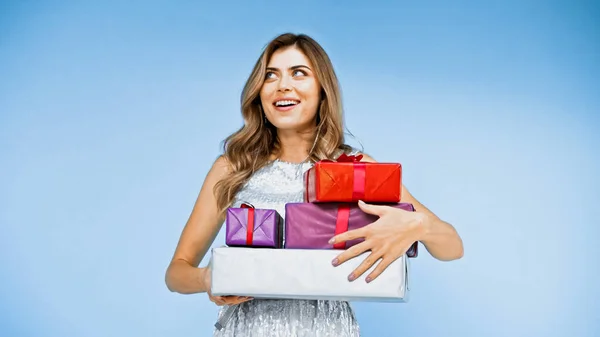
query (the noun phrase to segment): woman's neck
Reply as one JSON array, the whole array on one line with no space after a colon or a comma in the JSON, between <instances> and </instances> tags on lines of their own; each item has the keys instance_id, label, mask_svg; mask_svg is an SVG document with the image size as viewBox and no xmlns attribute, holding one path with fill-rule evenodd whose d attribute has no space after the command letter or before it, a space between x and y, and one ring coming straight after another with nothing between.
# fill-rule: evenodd
<instances>
[{"instance_id":1,"label":"woman's neck","mask_svg":"<svg viewBox=\"0 0 600 337\"><path fill-rule=\"evenodd\" d=\"M274 155L274 157L282 161L297 163L301 163L307 160L309 156L309 152L313 146L314 140L314 136L312 132L301 133L297 131L286 132L278 132L279 150Z\"/></svg>"}]
</instances>

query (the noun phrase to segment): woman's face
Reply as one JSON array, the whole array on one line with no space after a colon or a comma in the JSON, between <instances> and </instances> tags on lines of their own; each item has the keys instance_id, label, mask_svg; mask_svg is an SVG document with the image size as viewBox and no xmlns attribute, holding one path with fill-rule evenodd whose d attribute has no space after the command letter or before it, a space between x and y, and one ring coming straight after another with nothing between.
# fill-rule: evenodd
<instances>
[{"instance_id":1,"label":"woman's face","mask_svg":"<svg viewBox=\"0 0 600 337\"><path fill-rule=\"evenodd\" d=\"M317 112L320 101L320 94L321 88L313 71L313 66L305 55L295 47L289 47L275 51L267 66L265 80L260 92L260 97L263 109L269 122L280 130L294 130L301 131L315 126Z\"/></svg>"}]
</instances>

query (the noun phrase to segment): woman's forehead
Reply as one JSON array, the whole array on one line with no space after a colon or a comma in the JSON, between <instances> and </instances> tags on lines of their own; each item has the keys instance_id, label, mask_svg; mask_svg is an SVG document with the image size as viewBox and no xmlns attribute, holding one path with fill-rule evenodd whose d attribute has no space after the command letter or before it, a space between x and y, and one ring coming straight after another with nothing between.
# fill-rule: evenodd
<instances>
[{"instance_id":1,"label":"woman's forehead","mask_svg":"<svg viewBox=\"0 0 600 337\"><path fill-rule=\"evenodd\" d=\"M302 51L295 47L287 47L289 48L280 49L274 52L269 61L267 66L270 68L275 68L283 70L297 66L307 66L312 68L312 65L310 61Z\"/></svg>"}]
</instances>

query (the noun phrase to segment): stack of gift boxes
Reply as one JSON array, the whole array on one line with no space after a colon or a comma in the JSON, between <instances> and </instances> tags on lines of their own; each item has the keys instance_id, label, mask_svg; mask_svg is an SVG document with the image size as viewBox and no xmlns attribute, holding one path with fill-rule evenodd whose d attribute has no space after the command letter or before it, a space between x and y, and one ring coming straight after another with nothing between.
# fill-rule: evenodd
<instances>
[{"instance_id":1,"label":"stack of gift boxes","mask_svg":"<svg viewBox=\"0 0 600 337\"><path fill-rule=\"evenodd\" d=\"M284 218L276 210L256 208L248 204L228 209L226 219L226 247L213 248L211 259L211 293L216 296L230 295L269 299L303 299L365 301L406 302L408 298L408 258L417 256L417 243L413 244L406 254L396 260L378 277L369 283L365 282L365 278L377 263L356 280L349 281L348 277L370 253L370 250L337 266L332 265L332 260L343 251L359 243L364 239L358 239L333 245L328 242L334 235L366 226L376 221L378 217L362 212L357 203L360 199L368 203L382 204L414 212L412 204L400 203L401 191L402 167L399 163L379 163L361 162L361 156L349 156L344 154L335 161L324 160L318 162L304 174L304 202L286 204Z\"/></svg>"}]
</instances>

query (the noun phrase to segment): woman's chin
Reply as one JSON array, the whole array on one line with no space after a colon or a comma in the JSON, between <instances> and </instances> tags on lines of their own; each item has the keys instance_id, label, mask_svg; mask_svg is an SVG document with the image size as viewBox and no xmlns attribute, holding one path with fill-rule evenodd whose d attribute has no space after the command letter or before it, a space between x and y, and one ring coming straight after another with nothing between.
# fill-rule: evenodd
<instances>
[{"instance_id":1,"label":"woman's chin","mask_svg":"<svg viewBox=\"0 0 600 337\"><path fill-rule=\"evenodd\" d=\"M297 123L279 123L277 124L273 124L276 126L278 133L310 133L314 130L315 126L314 123L303 123L305 124Z\"/></svg>"}]
</instances>

